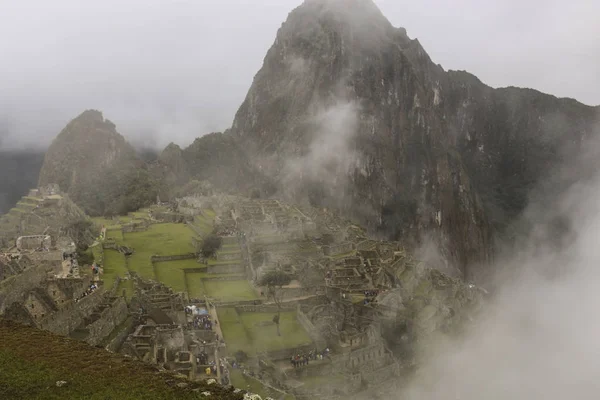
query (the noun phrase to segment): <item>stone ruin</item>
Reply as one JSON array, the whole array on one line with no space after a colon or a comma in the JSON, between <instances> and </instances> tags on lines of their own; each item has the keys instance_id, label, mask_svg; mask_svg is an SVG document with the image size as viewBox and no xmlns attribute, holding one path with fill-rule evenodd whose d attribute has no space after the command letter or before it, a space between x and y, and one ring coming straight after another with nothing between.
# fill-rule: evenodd
<instances>
[{"instance_id":1,"label":"stone ruin","mask_svg":"<svg viewBox=\"0 0 600 400\"><path fill-rule=\"evenodd\" d=\"M19 237L16 241L16 247L18 251L34 250L43 249L49 249L52 245L51 235L34 235L32 236L23 236Z\"/></svg>"},{"instance_id":2,"label":"stone ruin","mask_svg":"<svg viewBox=\"0 0 600 400\"><path fill-rule=\"evenodd\" d=\"M196 300L192 303L187 302L180 294L173 293L171 289L160 283L154 281L142 279L134 275L134 281L136 285L136 303L138 308L136 321L136 325L120 347L120 352L135 358L184 375L190 379L211 378L206 376L205 369L217 364L219 342L215 331L204 329L193 324L194 315L185 310L204 310L203 315L209 315L210 305L203 301Z\"/></svg>"}]
</instances>

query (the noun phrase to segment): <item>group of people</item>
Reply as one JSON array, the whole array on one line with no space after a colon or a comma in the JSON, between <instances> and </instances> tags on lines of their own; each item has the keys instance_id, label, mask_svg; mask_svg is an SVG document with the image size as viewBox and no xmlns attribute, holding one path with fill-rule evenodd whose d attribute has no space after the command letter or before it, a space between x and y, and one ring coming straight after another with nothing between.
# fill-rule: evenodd
<instances>
[{"instance_id":1,"label":"group of people","mask_svg":"<svg viewBox=\"0 0 600 400\"><path fill-rule=\"evenodd\" d=\"M217 375L217 364L213 361L209 361L205 363L201 363L200 361L207 360L208 357L202 360L201 356L205 352L201 352L198 357L199 365L207 365L205 369L205 374L208 376ZM226 361L222 358L219 363L219 370L221 377L221 382L219 382L223 385L229 385L230 381L229 376L229 371L226 366Z\"/></svg>"},{"instance_id":2,"label":"group of people","mask_svg":"<svg viewBox=\"0 0 600 400\"><path fill-rule=\"evenodd\" d=\"M308 365L310 361L322 360L328 356L330 351L329 348L327 348L321 352L319 352L316 350L312 350L307 354L301 354L299 353L291 357L290 362L294 368L297 368Z\"/></svg>"},{"instance_id":3,"label":"group of people","mask_svg":"<svg viewBox=\"0 0 600 400\"><path fill-rule=\"evenodd\" d=\"M195 315L192 322L193 327L196 329L208 330L212 330L213 324L212 319L211 321L210 315Z\"/></svg>"},{"instance_id":4,"label":"group of people","mask_svg":"<svg viewBox=\"0 0 600 400\"><path fill-rule=\"evenodd\" d=\"M75 299L75 302L77 302L87 296L93 293L94 291L98 289L98 285L96 283L92 283L86 290L82 295Z\"/></svg>"}]
</instances>

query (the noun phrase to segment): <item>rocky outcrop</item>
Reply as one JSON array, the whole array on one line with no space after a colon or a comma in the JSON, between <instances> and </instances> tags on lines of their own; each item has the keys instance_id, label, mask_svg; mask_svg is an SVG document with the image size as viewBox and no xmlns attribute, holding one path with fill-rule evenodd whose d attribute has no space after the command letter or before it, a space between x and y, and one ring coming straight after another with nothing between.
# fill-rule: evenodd
<instances>
[{"instance_id":1,"label":"rocky outcrop","mask_svg":"<svg viewBox=\"0 0 600 400\"><path fill-rule=\"evenodd\" d=\"M281 194L299 201L305 199L314 205L335 207L358 219L371 229L418 247L430 238L443 253L442 259L459 266L467 279L486 272L481 266L490 264L493 257L493 239L526 205L528 192L563 160L580 150L591 136L599 111L569 99L560 99L531 90L514 88L492 89L468 73L445 70L431 60L419 42L408 37L405 30L393 27L371 0L306 0L284 23L234 120L231 134L261 171L277 182Z\"/></svg>"},{"instance_id":2,"label":"rocky outcrop","mask_svg":"<svg viewBox=\"0 0 600 400\"><path fill-rule=\"evenodd\" d=\"M138 159L133 148L116 130L116 125L104 118L101 112L94 110L87 110L70 122L54 140L46 153L39 180L39 185L56 184L89 214L96 215L121 213L136 209L156 200L156 184L148 172L145 163Z\"/></svg>"}]
</instances>

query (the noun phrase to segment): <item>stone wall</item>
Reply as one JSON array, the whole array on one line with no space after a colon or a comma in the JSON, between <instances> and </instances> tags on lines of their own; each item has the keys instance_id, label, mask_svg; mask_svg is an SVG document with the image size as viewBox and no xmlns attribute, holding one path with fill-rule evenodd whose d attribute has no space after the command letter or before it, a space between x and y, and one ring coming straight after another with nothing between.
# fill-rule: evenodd
<instances>
[{"instance_id":1,"label":"stone wall","mask_svg":"<svg viewBox=\"0 0 600 400\"><path fill-rule=\"evenodd\" d=\"M335 244L328 246L323 246L324 255L329 256L334 256L348 253L354 250L354 246L352 242L345 242L343 243Z\"/></svg>"},{"instance_id":2,"label":"stone wall","mask_svg":"<svg viewBox=\"0 0 600 400\"><path fill-rule=\"evenodd\" d=\"M300 304L297 307L297 319L298 321L306 331L310 337L313 342L314 342L318 349L324 349L326 346L326 342L319 332L310 320L301 309Z\"/></svg>"},{"instance_id":3,"label":"stone wall","mask_svg":"<svg viewBox=\"0 0 600 400\"><path fill-rule=\"evenodd\" d=\"M122 226L122 231L123 233L127 233L144 232L148 230L148 226L142 225L128 224Z\"/></svg>"},{"instance_id":4,"label":"stone wall","mask_svg":"<svg viewBox=\"0 0 600 400\"><path fill-rule=\"evenodd\" d=\"M0 283L0 315L4 313L5 309L14 303L23 303L29 292L36 288L41 286L43 282L47 279L48 274L55 274L59 272L60 266L56 264L41 262L26 269L20 274L11 276Z\"/></svg>"},{"instance_id":5,"label":"stone wall","mask_svg":"<svg viewBox=\"0 0 600 400\"><path fill-rule=\"evenodd\" d=\"M128 309L126 301L123 297L117 297L108 308L103 311L99 319L86 327L89 332L86 342L92 345L96 345L100 343L116 328L122 323L124 322L128 315Z\"/></svg>"},{"instance_id":6,"label":"stone wall","mask_svg":"<svg viewBox=\"0 0 600 400\"><path fill-rule=\"evenodd\" d=\"M181 223L185 221L185 217L183 214L170 212L165 212L155 211L153 212L152 213L152 217L157 220L170 223Z\"/></svg>"},{"instance_id":7,"label":"stone wall","mask_svg":"<svg viewBox=\"0 0 600 400\"><path fill-rule=\"evenodd\" d=\"M277 313L279 310L276 304L249 304L247 305L239 305L234 307L238 313ZM288 303L281 303L281 311L295 311L297 306L296 304Z\"/></svg>"},{"instance_id":8,"label":"stone wall","mask_svg":"<svg viewBox=\"0 0 600 400\"><path fill-rule=\"evenodd\" d=\"M232 252L228 253L218 252L217 255L217 260L220 261L233 261L240 260L241 258L241 251L236 251L238 252Z\"/></svg>"},{"instance_id":9,"label":"stone wall","mask_svg":"<svg viewBox=\"0 0 600 400\"><path fill-rule=\"evenodd\" d=\"M186 225L196 233L199 237L203 237L206 236L205 232L204 232L199 228L192 223L186 223Z\"/></svg>"},{"instance_id":10,"label":"stone wall","mask_svg":"<svg viewBox=\"0 0 600 400\"><path fill-rule=\"evenodd\" d=\"M285 287L281 289L281 295L283 299L297 298L316 295L319 291L319 287L313 286L315 287Z\"/></svg>"},{"instance_id":11,"label":"stone wall","mask_svg":"<svg viewBox=\"0 0 600 400\"><path fill-rule=\"evenodd\" d=\"M135 318L132 318L125 328L123 329L107 344L106 349L112 352L118 352L127 338L130 334L134 333L136 326Z\"/></svg>"},{"instance_id":12,"label":"stone wall","mask_svg":"<svg viewBox=\"0 0 600 400\"><path fill-rule=\"evenodd\" d=\"M315 349L315 344L311 343L307 343L302 345L291 348L271 351L267 352L267 357L274 361L278 361L283 360L290 361L291 357L297 354L308 354L310 351Z\"/></svg>"},{"instance_id":13,"label":"stone wall","mask_svg":"<svg viewBox=\"0 0 600 400\"><path fill-rule=\"evenodd\" d=\"M91 294L83 298L77 302L73 301L67 304L57 312L40 321L38 325L41 329L44 329L60 335L67 335L79 327L84 323L85 318L89 316L105 300L103 295L104 293L104 288L100 288Z\"/></svg>"},{"instance_id":14,"label":"stone wall","mask_svg":"<svg viewBox=\"0 0 600 400\"><path fill-rule=\"evenodd\" d=\"M19 251L26 250L34 250L40 248L51 248L51 237L48 235L35 235L33 236L23 236L18 238L16 242L16 246Z\"/></svg>"},{"instance_id":15,"label":"stone wall","mask_svg":"<svg viewBox=\"0 0 600 400\"><path fill-rule=\"evenodd\" d=\"M203 282L218 281L236 281L245 280L245 275L241 274L237 276L233 276L221 277L222 276L209 277L201 278Z\"/></svg>"}]
</instances>

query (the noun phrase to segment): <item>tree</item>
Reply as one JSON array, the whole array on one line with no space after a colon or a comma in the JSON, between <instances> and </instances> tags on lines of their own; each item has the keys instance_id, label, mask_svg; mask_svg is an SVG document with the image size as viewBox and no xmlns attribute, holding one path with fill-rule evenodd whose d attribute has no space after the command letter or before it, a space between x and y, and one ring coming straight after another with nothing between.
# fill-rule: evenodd
<instances>
[{"instance_id":1,"label":"tree","mask_svg":"<svg viewBox=\"0 0 600 400\"><path fill-rule=\"evenodd\" d=\"M279 323L280 325L281 300L282 290L283 286L289 285L291 281L291 276L280 270L272 270L263 275L260 280L259 285L267 288L267 297L273 298L273 300L277 306L277 314L272 318L277 327L277 332L278 336L281 336Z\"/></svg>"},{"instance_id":2,"label":"tree","mask_svg":"<svg viewBox=\"0 0 600 400\"><path fill-rule=\"evenodd\" d=\"M201 253L203 257L208 258L213 257L216 253L222 246L222 238L214 234L211 234L204 239L202 245L201 249Z\"/></svg>"}]
</instances>

